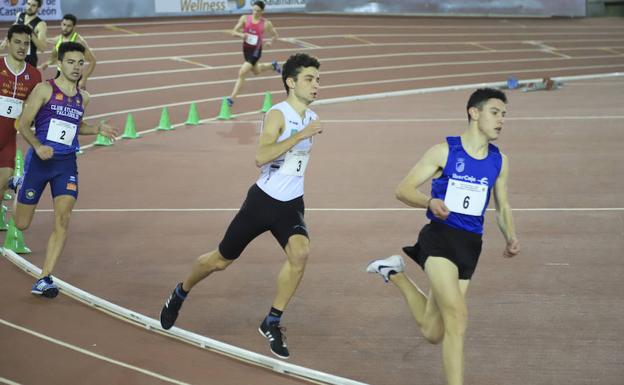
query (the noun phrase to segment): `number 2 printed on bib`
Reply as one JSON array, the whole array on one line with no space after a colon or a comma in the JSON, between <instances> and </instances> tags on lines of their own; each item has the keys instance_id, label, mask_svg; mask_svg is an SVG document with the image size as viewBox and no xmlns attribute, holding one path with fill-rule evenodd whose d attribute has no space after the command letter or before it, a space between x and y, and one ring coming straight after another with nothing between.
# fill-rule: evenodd
<instances>
[{"instance_id":1,"label":"number 2 printed on bib","mask_svg":"<svg viewBox=\"0 0 624 385\"><path fill-rule=\"evenodd\" d=\"M46 139L54 142L63 144L69 146L71 145L76 134L78 128L75 124L68 122L52 118L50 122Z\"/></svg>"},{"instance_id":2,"label":"number 2 printed on bib","mask_svg":"<svg viewBox=\"0 0 624 385\"><path fill-rule=\"evenodd\" d=\"M451 179L449 179L444 202L450 211L461 214L475 216L481 216L483 212L488 194L488 186L486 185L472 183Z\"/></svg>"}]
</instances>

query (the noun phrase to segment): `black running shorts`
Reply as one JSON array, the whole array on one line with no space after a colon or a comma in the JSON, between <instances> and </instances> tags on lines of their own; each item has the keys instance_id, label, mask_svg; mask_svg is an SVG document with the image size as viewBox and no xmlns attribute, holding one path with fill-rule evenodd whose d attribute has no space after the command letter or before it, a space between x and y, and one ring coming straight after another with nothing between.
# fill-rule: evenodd
<instances>
[{"instance_id":1,"label":"black running shorts","mask_svg":"<svg viewBox=\"0 0 624 385\"><path fill-rule=\"evenodd\" d=\"M457 266L459 274L459 279L466 280L471 279L476 268L481 251L482 245L482 238L480 234L453 228L444 224L433 221L425 225L419 234L418 241L414 246L408 246L403 248L404 252L424 269L427 258L431 256L443 257L451 261Z\"/></svg>"},{"instance_id":2,"label":"black running shorts","mask_svg":"<svg viewBox=\"0 0 624 385\"><path fill-rule=\"evenodd\" d=\"M253 46L245 46L247 45L243 46L243 52L245 61L250 63L250 64L254 65L258 62L260 58L262 53L262 49L261 47Z\"/></svg>"},{"instance_id":3,"label":"black running shorts","mask_svg":"<svg viewBox=\"0 0 624 385\"><path fill-rule=\"evenodd\" d=\"M298 234L309 237L304 219L304 205L303 196L284 202L274 199L255 184L249 190L246 199L241 208L229 226L219 246L219 251L224 258L231 260L237 259L249 243L258 236L269 230L283 248L287 245L289 238L293 235Z\"/></svg>"}]
</instances>

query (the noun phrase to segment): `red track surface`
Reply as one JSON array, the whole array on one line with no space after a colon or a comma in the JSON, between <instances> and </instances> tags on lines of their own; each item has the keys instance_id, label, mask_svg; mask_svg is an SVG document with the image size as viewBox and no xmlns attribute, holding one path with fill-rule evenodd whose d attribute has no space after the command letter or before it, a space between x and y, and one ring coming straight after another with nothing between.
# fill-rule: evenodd
<instances>
[{"instance_id":1,"label":"red track surface","mask_svg":"<svg viewBox=\"0 0 624 385\"><path fill-rule=\"evenodd\" d=\"M556 92L510 93L509 116L500 144L511 160L510 200L514 208L546 210L514 212L524 253L512 262L499 258L503 245L491 214L487 218L486 245L470 292L466 384L620 384L624 365L621 291L623 214L622 110L623 80L617 79L572 82ZM421 211L391 211L403 207L393 197L393 189L426 148L463 129L468 90L315 107L327 127L316 143L306 184L307 220L311 231L312 253L303 283L285 315L293 363L378 385L442 383L440 348L425 344L397 291L362 272L368 259L393 253L414 240L425 219ZM68 244L54 273L63 279L91 293L155 318L172 286L186 274L195 256L215 247L235 211L158 211L149 209L236 209L258 173L252 162L260 115L249 115L235 120L148 134L136 141L123 141L110 148L89 149L80 160L81 192ZM303 50L321 58L322 98L502 80L510 76L533 78L624 71L624 25L621 19L554 20L431 19L298 16L274 16L273 21L281 35L320 47L306 50L284 41L265 51L264 60L285 60L289 54ZM131 111L140 130L156 126L162 106L169 105L173 123L185 121L189 103L196 100L202 118L217 116L221 98L230 92L241 61L240 44L219 30L231 28L234 18L187 24L122 25L135 35L88 25L80 29L101 62L88 86L93 98L88 114L107 117L120 126ZM30 278L2 261L0 276L5 292L0 303L2 319L116 359L190 383L274 384L296 382L128 326L61 296L50 303L29 296ZM273 298L275 277L284 258L277 244L267 235L260 237L227 272L216 274L196 288L184 308L177 326L263 354L269 353L256 329ZM49 384L94 383L146 384L160 381L115 368L0 325L0 376L24 384L45 381ZM275 102L284 98L280 79L268 73L248 82L234 113L258 110L265 90L273 91ZM25 236L33 263L41 265L52 221L50 212L39 212ZM118 77L123 74L187 69L188 71ZM411 264L409 272L419 283L426 283L421 272ZM374 209L378 211L323 211L318 208ZM185 58L197 64L169 59L146 60L161 56ZM154 35L149 33L199 31L203 33ZM570 208L610 208L606 210L574 211ZM39 208L50 209L50 200L44 199ZM122 209L94 213L85 209ZM120 62L134 57L145 61Z\"/></svg>"}]
</instances>

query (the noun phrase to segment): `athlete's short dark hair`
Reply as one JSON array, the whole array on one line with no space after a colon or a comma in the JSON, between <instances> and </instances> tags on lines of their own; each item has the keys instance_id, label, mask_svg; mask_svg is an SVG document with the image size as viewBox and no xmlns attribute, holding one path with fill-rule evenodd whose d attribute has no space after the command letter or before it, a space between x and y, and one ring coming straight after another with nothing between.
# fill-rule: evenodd
<instances>
[{"instance_id":1,"label":"athlete's short dark hair","mask_svg":"<svg viewBox=\"0 0 624 385\"><path fill-rule=\"evenodd\" d=\"M489 99L498 99L507 104L507 98L505 93L497 89L491 88L481 88L472 93L468 101L466 109L468 111L470 108L475 107L481 110L484 105L486 104ZM469 123L471 119L469 112L468 117Z\"/></svg>"},{"instance_id":2,"label":"athlete's short dark hair","mask_svg":"<svg viewBox=\"0 0 624 385\"><path fill-rule=\"evenodd\" d=\"M64 55L68 52L80 52L84 54L85 52L85 47L81 44L77 42L67 42L60 44L58 51L58 57L59 61L63 61Z\"/></svg>"},{"instance_id":3,"label":"athlete's short dark hair","mask_svg":"<svg viewBox=\"0 0 624 385\"><path fill-rule=\"evenodd\" d=\"M72 21L73 25L75 26L77 23L77 17L75 15L71 14L65 14L62 19L63 20L67 20Z\"/></svg>"},{"instance_id":4,"label":"athlete's short dark hair","mask_svg":"<svg viewBox=\"0 0 624 385\"><path fill-rule=\"evenodd\" d=\"M19 34L24 33L30 35L32 35L32 30L30 26L23 24L14 24L8 29L7 34L7 39L10 41L13 35L14 34L18 33Z\"/></svg>"},{"instance_id":5,"label":"athlete's short dark hair","mask_svg":"<svg viewBox=\"0 0 624 385\"><path fill-rule=\"evenodd\" d=\"M264 1L258 0L254 2L253 2L252 6L258 5L256 6L260 7L263 11L265 9L265 5Z\"/></svg>"},{"instance_id":6,"label":"athlete's short dark hair","mask_svg":"<svg viewBox=\"0 0 624 385\"><path fill-rule=\"evenodd\" d=\"M289 58L284 64L282 68L282 77L284 86L288 95L289 91L289 88L286 81L288 78L292 78L296 80L297 77L303 68L312 67L319 69L320 67L320 62L316 58L305 53L298 53L289 57Z\"/></svg>"},{"instance_id":7,"label":"athlete's short dark hair","mask_svg":"<svg viewBox=\"0 0 624 385\"><path fill-rule=\"evenodd\" d=\"M41 8L42 6L43 0L36 0L38 4L38 8Z\"/></svg>"}]
</instances>

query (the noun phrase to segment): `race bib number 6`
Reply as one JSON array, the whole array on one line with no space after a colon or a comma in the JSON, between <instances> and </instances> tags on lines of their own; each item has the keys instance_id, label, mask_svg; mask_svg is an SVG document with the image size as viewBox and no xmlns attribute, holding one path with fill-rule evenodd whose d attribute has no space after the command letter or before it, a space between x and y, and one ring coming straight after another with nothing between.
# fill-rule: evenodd
<instances>
[{"instance_id":1,"label":"race bib number 6","mask_svg":"<svg viewBox=\"0 0 624 385\"><path fill-rule=\"evenodd\" d=\"M309 152L306 150L290 150L286 155L283 163L279 170L279 173L287 175L296 176L303 176L309 160Z\"/></svg>"},{"instance_id":2,"label":"race bib number 6","mask_svg":"<svg viewBox=\"0 0 624 385\"><path fill-rule=\"evenodd\" d=\"M450 211L456 213L474 216L481 216L484 209L488 193L488 186L486 185L472 183L451 179L449 179L445 198L444 202Z\"/></svg>"},{"instance_id":3,"label":"race bib number 6","mask_svg":"<svg viewBox=\"0 0 624 385\"><path fill-rule=\"evenodd\" d=\"M52 118L50 122L46 139L54 142L63 144L69 146L71 145L76 134L78 128L75 124L68 122Z\"/></svg>"},{"instance_id":4,"label":"race bib number 6","mask_svg":"<svg viewBox=\"0 0 624 385\"><path fill-rule=\"evenodd\" d=\"M23 101L10 97L0 96L0 115L8 118L15 119L21 114L22 109Z\"/></svg>"}]
</instances>

